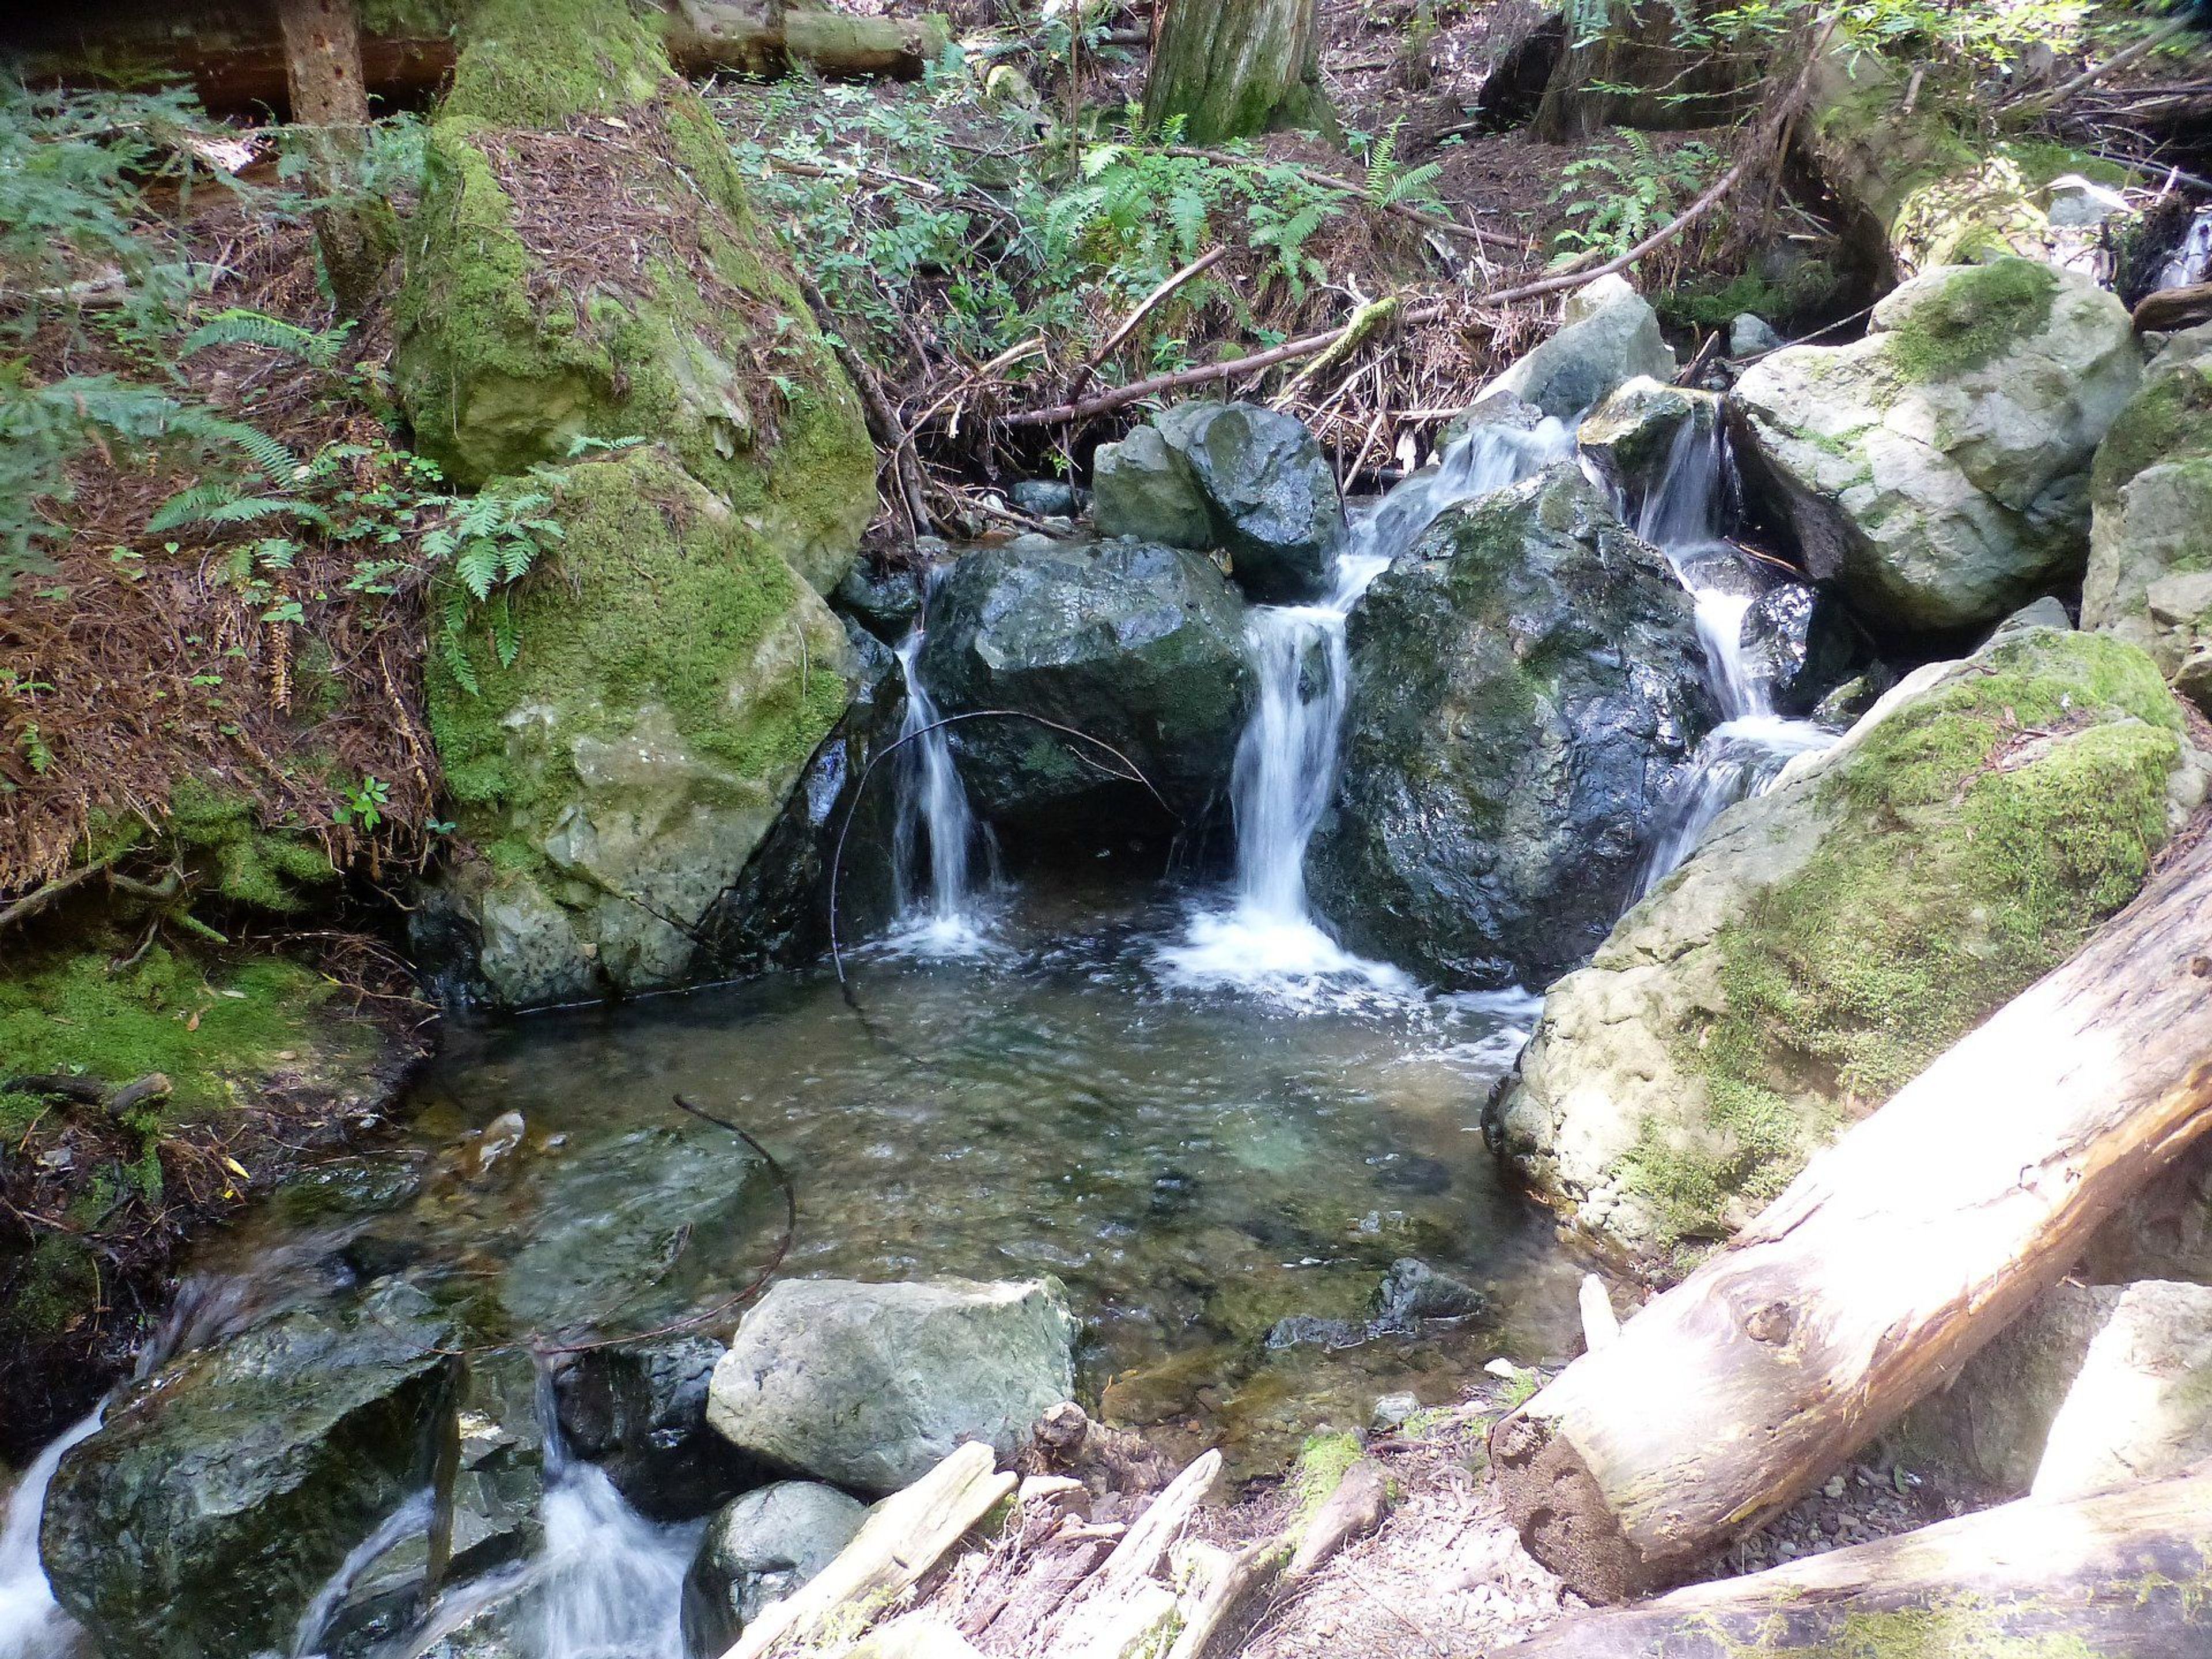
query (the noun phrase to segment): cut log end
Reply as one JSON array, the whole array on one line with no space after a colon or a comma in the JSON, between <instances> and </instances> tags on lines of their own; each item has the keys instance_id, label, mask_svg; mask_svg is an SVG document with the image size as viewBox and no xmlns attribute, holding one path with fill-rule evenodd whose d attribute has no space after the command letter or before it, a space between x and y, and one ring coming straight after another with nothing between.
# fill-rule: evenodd
<instances>
[{"instance_id":1,"label":"cut log end","mask_svg":"<svg viewBox=\"0 0 2212 1659\"><path fill-rule=\"evenodd\" d=\"M1490 1437L1492 1468L1506 1514L1530 1551L1589 1601L1619 1602L1657 1586L1661 1580L1629 1542L1583 1459L1553 1422L1522 1409L1499 1421Z\"/></svg>"}]
</instances>

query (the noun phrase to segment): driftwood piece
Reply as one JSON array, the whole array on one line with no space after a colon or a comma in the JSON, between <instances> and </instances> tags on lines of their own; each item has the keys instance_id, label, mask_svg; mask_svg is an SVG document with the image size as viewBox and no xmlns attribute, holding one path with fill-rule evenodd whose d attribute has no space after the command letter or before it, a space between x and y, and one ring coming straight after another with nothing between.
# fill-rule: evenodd
<instances>
[{"instance_id":1,"label":"driftwood piece","mask_svg":"<svg viewBox=\"0 0 2212 1659\"><path fill-rule=\"evenodd\" d=\"M1639 1606L1571 1620L1494 1657L1500 1659L1739 1659L1745 1655L2039 1655L2094 1654L2100 1659L2190 1659L2212 1651L2212 1604L2202 1592L2207 1551L2212 1551L2212 1472L2057 1504L2027 1499L1896 1537L1828 1553L1739 1578L1693 1586Z\"/></svg>"},{"instance_id":2,"label":"driftwood piece","mask_svg":"<svg viewBox=\"0 0 2212 1659\"><path fill-rule=\"evenodd\" d=\"M2154 291L2138 302L2131 317L2137 331L2166 331L2186 328L2212 319L2212 282Z\"/></svg>"},{"instance_id":3,"label":"driftwood piece","mask_svg":"<svg viewBox=\"0 0 2212 1659\"><path fill-rule=\"evenodd\" d=\"M1168 1659L1226 1659L1259 1623L1285 1579L1293 1548L1286 1540L1279 1538L1255 1543L1237 1552L1205 1586L1188 1608Z\"/></svg>"},{"instance_id":4,"label":"driftwood piece","mask_svg":"<svg viewBox=\"0 0 2212 1659\"><path fill-rule=\"evenodd\" d=\"M1134 1631L1150 1630L1161 1589L1155 1577L1200 1502L1210 1493L1219 1476L1223 1459L1218 1451L1209 1450L1194 1461L1151 1503L1073 1601L1063 1620L1052 1634L1052 1652L1070 1655L1119 1652L1114 1644Z\"/></svg>"},{"instance_id":5,"label":"driftwood piece","mask_svg":"<svg viewBox=\"0 0 2212 1659\"><path fill-rule=\"evenodd\" d=\"M763 1659L765 1655L799 1652L811 1638L834 1626L843 1634L855 1633L926 1575L988 1512L1014 1491L1016 1477L996 1472L994 1453L988 1444L969 1443L960 1446L920 1480L879 1504L850 1543L823 1571L788 1599L774 1604L752 1622L724 1659Z\"/></svg>"},{"instance_id":6,"label":"driftwood piece","mask_svg":"<svg viewBox=\"0 0 2212 1659\"><path fill-rule=\"evenodd\" d=\"M1588 1598L1608 1602L1678 1580L1715 1548L1787 1506L1955 1370L2077 1258L2096 1227L2212 1123L2212 837L2179 856L2072 960L2004 1007L1810 1165L1734 1244L1628 1322L1614 1342L1579 1359L1492 1432L1493 1463L1505 1504L1531 1553Z\"/></svg>"}]
</instances>

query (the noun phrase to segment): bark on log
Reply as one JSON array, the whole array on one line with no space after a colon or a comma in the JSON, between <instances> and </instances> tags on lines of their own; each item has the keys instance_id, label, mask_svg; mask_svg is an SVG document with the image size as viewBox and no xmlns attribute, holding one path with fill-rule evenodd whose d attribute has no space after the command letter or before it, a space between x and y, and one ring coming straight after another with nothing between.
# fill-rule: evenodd
<instances>
[{"instance_id":1,"label":"bark on log","mask_svg":"<svg viewBox=\"0 0 2212 1659\"><path fill-rule=\"evenodd\" d=\"M1158 131L1173 117L1184 118L1183 136L1194 144L1210 144L1281 128L1310 127L1334 137L1338 130L1318 80L1318 26L1315 0L1176 0L1160 20L1145 94L1146 125Z\"/></svg>"},{"instance_id":2,"label":"bark on log","mask_svg":"<svg viewBox=\"0 0 2212 1659\"><path fill-rule=\"evenodd\" d=\"M2165 331L2188 328L2212 319L2212 283L2205 283L2153 292L2138 303L2132 315L2136 330Z\"/></svg>"},{"instance_id":3,"label":"bark on log","mask_svg":"<svg viewBox=\"0 0 2212 1659\"><path fill-rule=\"evenodd\" d=\"M79 9L58 9L51 17L15 26L8 46L26 77L36 82L100 83L113 66L135 77L152 65L186 76L210 109L293 109L284 37L268 6L239 0L191 0L181 6L136 0L101 9L95 27ZM912 79L944 52L949 36L935 21L860 17L809 8L784 8L778 0L663 0L669 9L665 31L672 59L687 75L723 70L774 76L797 62L830 76L884 76ZM365 92L392 104L417 104L450 73L456 52L449 33L428 32L359 36L360 79ZM285 0L289 9L314 0Z\"/></svg>"},{"instance_id":4,"label":"bark on log","mask_svg":"<svg viewBox=\"0 0 2212 1659\"><path fill-rule=\"evenodd\" d=\"M1707 0L1688 6L1680 0L1613 0L1595 33L1568 40L1539 103L1534 121L1535 136L1550 143L1586 143L1615 125L1650 130L1674 130L1717 125L1739 116L1747 88L1765 69L1758 59L1729 49L1683 42L1684 13L1705 16L1723 9Z\"/></svg>"},{"instance_id":5,"label":"bark on log","mask_svg":"<svg viewBox=\"0 0 2212 1659\"><path fill-rule=\"evenodd\" d=\"M2072 1263L2097 1226L2212 1122L2212 836L2176 859L2075 958L1996 1014L1813 1164L1730 1247L1625 1324L1618 1340L1581 1358L1492 1433L1493 1462L1507 1507L1531 1552L1589 1599L1609 1602L1678 1580L1710 1553L1803 1494L1957 1368Z\"/></svg>"},{"instance_id":6,"label":"bark on log","mask_svg":"<svg viewBox=\"0 0 2212 1659\"><path fill-rule=\"evenodd\" d=\"M2212 1548L2212 1474L2200 1474L2058 1504L2025 1500L1893 1538L1820 1556L1741 1578L1690 1587L1641 1606L1571 1620L1494 1656L1500 1659L1741 1659L1745 1654L2095 1654L2100 1659L2191 1659L2212 1650L2212 1609L2201 1591L2206 1551Z\"/></svg>"}]
</instances>

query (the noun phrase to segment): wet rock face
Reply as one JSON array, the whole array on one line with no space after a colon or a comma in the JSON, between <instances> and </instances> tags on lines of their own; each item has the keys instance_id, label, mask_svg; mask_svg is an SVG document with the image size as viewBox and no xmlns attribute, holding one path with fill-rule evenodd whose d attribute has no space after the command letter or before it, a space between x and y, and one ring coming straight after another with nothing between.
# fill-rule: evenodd
<instances>
[{"instance_id":1,"label":"wet rock face","mask_svg":"<svg viewBox=\"0 0 2212 1659\"><path fill-rule=\"evenodd\" d=\"M1875 308L1869 336L1845 347L1791 347L1762 358L1737 384L1748 482L1792 523L1812 574L1832 580L1872 626L1905 632L1952 629L1992 623L2034 596L2081 575L2087 548L2090 457L2136 388L2142 366L2125 308L2085 278L2019 258L1984 265L1936 269L1900 287Z\"/></svg>"},{"instance_id":2,"label":"wet rock face","mask_svg":"<svg viewBox=\"0 0 2212 1659\"><path fill-rule=\"evenodd\" d=\"M2147 656L2121 642L2021 621L1967 660L1928 665L1896 686L1832 749L1796 759L1771 791L1725 811L1691 859L1616 926L1589 967L1553 986L1516 1077L1487 1115L1493 1144L1599 1244L1660 1278L1674 1275L1747 1222L1856 1117L1876 1108L1963 1034L2068 957L2138 889L2154 856L2203 789L2178 705Z\"/></svg>"},{"instance_id":3,"label":"wet rock face","mask_svg":"<svg viewBox=\"0 0 2212 1659\"><path fill-rule=\"evenodd\" d=\"M683 1632L688 1659L719 1659L765 1608L787 1597L827 1566L858 1532L867 1514L866 1505L833 1487L814 1482L783 1481L746 1493L713 1516L684 1584Z\"/></svg>"},{"instance_id":4,"label":"wet rock face","mask_svg":"<svg viewBox=\"0 0 2212 1659\"><path fill-rule=\"evenodd\" d=\"M1770 587L1753 602L1744 619L1743 641L1754 671L1767 685L1776 712L1790 716L1808 716L1824 696L1848 676L1859 656L1859 640L1838 605L1820 589L1808 584L1783 580Z\"/></svg>"},{"instance_id":5,"label":"wet rock face","mask_svg":"<svg viewBox=\"0 0 2212 1659\"><path fill-rule=\"evenodd\" d=\"M1413 550L1377 581L1350 619L1351 692L1338 796L1313 842L1307 874L1316 901L1353 949L1400 963L1450 985L1540 984L1589 955L1620 914L1651 824L1702 732L1714 721L1689 599L1661 556L1623 530L1598 489L1569 466L1442 515Z\"/></svg>"},{"instance_id":6,"label":"wet rock face","mask_svg":"<svg viewBox=\"0 0 2212 1659\"><path fill-rule=\"evenodd\" d=\"M1017 1454L1040 1415L1072 1395L1075 1323L1054 1281L990 1284L949 1279L904 1284L781 1280L746 1316L713 1376L708 1420L732 1445L768 1462L866 1493L890 1493L920 1478L963 1440L988 1441L1004 1461Z\"/></svg>"},{"instance_id":7,"label":"wet rock face","mask_svg":"<svg viewBox=\"0 0 2212 1659\"><path fill-rule=\"evenodd\" d=\"M1009 708L1057 722L1115 746L1152 781L1178 814L1194 818L1226 784L1255 687L1244 644L1243 601L1205 556L1158 544L1120 542L1033 552L997 548L968 555L945 577L933 597L920 672L945 714ZM1116 799L1157 816L1143 790L1102 772L1114 758L1027 720L995 718L960 723L951 738L963 779L980 814L1000 822L1059 822Z\"/></svg>"},{"instance_id":8,"label":"wet rock face","mask_svg":"<svg viewBox=\"0 0 2212 1659\"><path fill-rule=\"evenodd\" d=\"M2093 472L2093 528L2081 617L2083 627L2111 632L2148 651L2165 672L2203 708L2212 708L2212 324L2173 337L2154 360L2141 390L2117 419L2097 454Z\"/></svg>"},{"instance_id":9,"label":"wet rock face","mask_svg":"<svg viewBox=\"0 0 2212 1659\"><path fill-rule=\"evenodd\" d=\"M1101 447L1094 463L1097 526L1108 537L1130 536L1192 550L1221 549L1229 554L1233 579L1249 598L1262 603L1297 603L1320 597L1329 583L1334 558L1347 531L1334 473L1315 436L1294 416L1248 404L1195 403L1168 410L1117 444Z\"/></svg>"},{"instance_id":10,"label":"wet rock face","mask_svg":"<svg viewBox=\"0 0 2212 1659\"><path fill-rule=\"evenodd\" d=\"M346 1554L410 1494L430 1484L457 1387L454 1361L431 1350L451 1345L453 1329L417 1291L392 1284L342 1310L303 1310L281 1316L216 1349L185 1356L124 1398L101 1429L64 1458L50 1492L40 1545L57 1597L112 1659L240 1659L268 1650L289 1651L296 1621Z\"/></svg>"},{"instance_id":11,"label":"wet rock face","mask_svg":"<svg viewBox=\"0 0 2212 1659\"><path fill-rule=\"evenodd\" d=\"M695 1520L762 1475L758 1465L708 1428L707 1413L710 1380L725 1350L718 1340L700 1334L678 1334L648 1342L587 1352L559 1376L555 1386L561 1425L574 1454L599 1464L625 1498L654 1522Z\"/></svg>"},{"instance_id":12,"label":"wet rock face","mask_svg":"<svg viewBox=\"0 0 2212 1659\"><path fill-rule=\"evenodd\" d=\"M1638 375L1668 382L1678 370L1675 358L1662 335L1656 313L1625 278L1616 276L1599 279L1567 297L1560 330L1496 378L1485 391L1485 398L1505 392L1535 406L1545 415L1568 421L1595 405Z\"/></svg>"}]
</instances>

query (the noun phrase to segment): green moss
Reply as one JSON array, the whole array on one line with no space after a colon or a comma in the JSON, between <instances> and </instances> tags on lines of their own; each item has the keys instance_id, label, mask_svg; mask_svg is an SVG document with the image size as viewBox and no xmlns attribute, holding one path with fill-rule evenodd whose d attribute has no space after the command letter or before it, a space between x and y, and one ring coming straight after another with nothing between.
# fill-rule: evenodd
<instances>
[{"instance_id":1,"label":"green moss","mask_svg":"<svg viewBox=\"0 0 2212 1659\"><path fill-rule=\"evenodd\" d=\"M2156 370L2119 414L2096 452L2092 471L2093 496L2100 506L2111 506L2121 489L2149 467L2170 462L2212 457L2212 352L2191 360L2185 358Z\"/></svg>"},{"instance_id":2,"label":"green moss","mask_svg":"<svg viewBox=\"0 0 2212 1659\"><path fill-rule=\"evenodd\" d=\"M1363 1454L1358 1435L1350 1431L1321 1432L1307 1437L1302 1447L1291 1480L1301 1522L1310 1519L1337 1488L1351 1468Z\"/></svg>"},{"instance_id":3,"label":"green moss","mask_svg":"<svg viewBox=\"0 0 2212 1659\"><path fill-rule=\"evenodd\" d=\"M190 779L173 790L165 830L197 868L211 876L217 891L228 901L277 914L296 913L337 881L337 872L320 845L299 835L265 830L250 800Z\"/></svg>"},{"instance_id":4,"label":"green moss","mask_svg":"<svg viewBox=\"0 0 2212 1659\"><path fill-rule=\"evenodd\" d=\"M101 1285L98 1263L89 1243L71 1235L43 1233L22 1259L12 1279L9 1296L0 1299L0 1332L21 1343L47 1341L61 1335L100 1305Z\"/></svg>"},{"instance_id":5,"label":"green moss","mask_svg":"<svg viewBox=\"0 0 2212 1659\"><path fill-rule=\"evenodd\" d=\"M1653 1207L1665 1243L1723 1236L1731 1201L1773 1198L1844 1118L1876 1107L1990 1013L2077 950L2097 925L2134 896L2166 833L2166 782L2179 755L2180 712L2148 656L2106 635L2036 632L1986 652L1972 672L1885 720L1821 784L1824 803L1838 821L1803 869L1764 891L1716 935L1723 1012L1678 1036L1676 1062L1704 1085L1704 1121L1689 1135L1648 1123L1624 1163L1629 1186Z\"/></svg>"},{"instance_id":6,"label":"green moss","mask_svg":"<svg viewBox=\"0 0 2212 1659\"><path fill-rule=\"evenodd\" d=\"M447 114L507 127L547 129L562 126L577 116L617 112L649 99L670 71L659 40L624 0L477 0L463 22L461 50L444 108Z\"/></svg>"},{"instance_id":7,"label":"green moss","mask_svg":"<svg viewBox=\"0 0 2212 1659\"><path fill-rule=\"evenodd\" d=\"M1843 1613L1830 1638L1808 1647L1793 1639L1788 1650L1803 1659L2100 1659L2100 1650L2076 1634L2053 1631L2014 1633L2021 1612L2034 1614L2033 1604L1996 1604L1968 1595L1927 1607ZM1723 1636L1728 1652L1747 1659L1774 1650L1759 1639L1741 1643Z\"/></svg>"},{"instance_id":8,"label":"green moss","mask_svg":"<svg viewBox=\"0 0 2212 1659\"><path fill-rule=\"evenodd\" d=\"M735 800L750 805L749 780L787 775L803 763L842 714L848 690L836 664L819 650L792 652L788 671L745 676L775 630L805 628L801 585L791 568L744 521L687 477L665 449L642 448L570 467L553 477L554 512L566 530L556 566L525 586L513 606L521 650L508 667L480 637L467 646L481 690L471 695L440 664L431 674L431 722L453 794L490 827L516 823L542 833L556 805L576 796L568 748L578 737L628 738L641 708L662 707L691 752L734 777ZM493 836L493 861L511 871L534 866L538 856L516 834ZM520 764L509 717L556 733L557 754L538 748ZM748 695L733 701L732 682L743 677Z\"/></svg>"},{"instance_id":9,"label":"green moss","mask_svg":"<svg viewBox=\"0 0 2212 1659\"><path fill-rule=\"evenodd\" d=\"M1954 275L1911 307L1885 337L1888 361L1905 379L1918 381L1960 374L1991 361L2015 340L2040 330L2049 321L2059 280L2051 267L2036 261L2008 257Z\"/></svg>"},{"instance_id":10,"label":"green moss","mask_svg":"<svg viewBox=\"0 0 2212 1659\"><path fill-rule=\"evenodd\" d=\"M88 1073L115 1084L160 1071L173 1081L172 1112L220 1109L230 1103L234 1091L265 1073L278 1052L305 1048L315 1038L308 1018L331 994L325 981L282 959L262 958L204 972L191 959L157 944L133 969L111 975L107 952L96 949L73 954L57 950L32 957L0 979L0 1051L9 1069L35 1073Z\"/></svg>"},{"instance_id":11,"label":"green moss","mask_svg":"<svg viewBox=\"0 0 2212 1659\"><path fill-rule=\"evenodd\" d=\"M1792 267L1778 283L1753 271L1741 272L1722 283L1710 277L1689 280L1656 296L1653 303L1663 319L1675 325L1708 329L1726 327L1738 316L1747 313L1771 321L1790 318L1826 305L1841 293L1845 279L1832 264L1820 259L1808 259Z\"/></svg>"}]
</instances>

